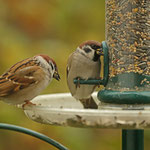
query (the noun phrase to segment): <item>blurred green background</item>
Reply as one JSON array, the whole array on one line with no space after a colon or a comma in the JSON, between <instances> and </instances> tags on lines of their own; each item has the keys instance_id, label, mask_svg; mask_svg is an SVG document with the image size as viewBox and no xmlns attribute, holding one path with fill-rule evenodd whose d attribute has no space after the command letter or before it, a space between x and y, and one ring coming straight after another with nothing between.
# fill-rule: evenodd
<instances>
[{"instance_id":1,"label":"blurred green background","mask_svg":"<svg viewBox=\"0 0 150 150\"><path fill-rule=\"evenodd\" d=\"M105 39L105 11L104 0L56 0L0 0L0 57L1 55L0 64L0 73L2 73L9 67L18 61L23 59L40 53L47 54L56 60L61 77L61 81L59 82L53 80L51 84L42 94L53 93L58 93L69 92L66 83L66 78L65 68L67 59L70 53L73 52L80 43L86 40L96 40L101 41ZM15 124L43 133L63 144L71 150L117 150L121 149L121 130L101 129L85 129L66 127L51 126L35 123L26 117L22 110L10 105L0 102L0 122ZM31 149L41 150L56 149L39 140L29 136L14 132L1 130L0 133L0 150L22 150ZM145 134L145 149L149 150L148 143L150 139L150 132L147 130Z\"/></svg>"}]
</instances>

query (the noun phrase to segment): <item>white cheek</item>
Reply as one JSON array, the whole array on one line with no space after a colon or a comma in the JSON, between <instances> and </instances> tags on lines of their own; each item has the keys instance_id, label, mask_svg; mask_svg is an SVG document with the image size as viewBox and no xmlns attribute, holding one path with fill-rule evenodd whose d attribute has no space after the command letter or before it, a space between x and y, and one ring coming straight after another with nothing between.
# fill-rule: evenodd
<instances>
[{"instance_id":1,"label":"white cheek","mask_svg":"<svg viewBox=\"0 0 150 150\"><path fill-rule=\"evenodd\" d=\"M94 56L95 51L94 53L93 49L91 52L87 54L90 59L92 60Z\"/></svg>"},{"instance_id":2,"label":"white cheek","mask_svg":"<svg viewBox=\"0 0 150 150\"><path fill-rule=\"evenodd\" d=\"M52 79L53 78L54 70L53 71L50 67L48 70L44 70L47 71L47 74L50 79Z\"/></svg>"},{"instance_id":3,"label":"white cheek","mask_svg":"<svg viewBox=\"0 0 150 150\"><path fill-rule=\"evenodd\" d=\"M78 47L78 49L77 49L80 53L84 53L84 55L88 57L88 58L92 60L94 56L95 52L95 50L91 50L91 52L87 53L83 51L83 50Z\"/></svg>"},{"instance_id":4,"label":"white cheek","mask_svg":"<svg viewBox=\"0 0 150 150\"><path fill-rule=\"evenodd\" d=\"M50 70L48 71L52 73L52 69L48 62L40 56L38 56L37 59L40 63L41 67L46 68L44 69Z\"/></svg>"},{"instance_id":5,"label":"white cheek","mask_svg":"<svg viewBox=\"0 0 150 150\"><path fill-rule=\"evenodd\" d=\"M41 66L45 67L49 65L45 59L42 58L44 57L38 56L37 55L37 59L41 64Z\"/></svg>"},{"instance_id":6,"label":"white cheek","mask_svg":"<svg viewBox=\"0 0 150 150\"><path fill-rule=\"evenodd\" d=\"M55 71L54 68L52 71L52 68L48 62L47 64L47 61L40 56L38 56L37 59L40 63L41 66L44 70L47 75L47 78L52 79L53 77L53 75ZM54 66L53 65L53 67L54 67Z\"/></svg>"},{"instance_id":7,"label":"white cheek","mask_svg":"<svg viewBox=\"0 0 150 150\"><path fill-rule=\"evenodd\" d=\"M56 70L52 70L52 78L53 76L53 75L55 71Z\"/></svg>"}]
</instances>

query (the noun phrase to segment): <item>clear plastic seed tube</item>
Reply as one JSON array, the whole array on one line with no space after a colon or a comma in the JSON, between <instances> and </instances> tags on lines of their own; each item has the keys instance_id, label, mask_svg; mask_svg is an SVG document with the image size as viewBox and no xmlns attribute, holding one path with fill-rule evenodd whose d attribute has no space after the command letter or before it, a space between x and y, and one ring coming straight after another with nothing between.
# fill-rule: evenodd
<instances>
[{"instance_id":1,"label":"clear plastic seed tube","mask_svg":"<svg viewBox=\"0 0 150 150\"><path fill-rule=\"evenodd\" d=\"M106 40L110 50L110 77L113 77L119 74L132 72L137 73L144 75L150 75L150 0L106 0Z\"/></svg>"}]
</instances>

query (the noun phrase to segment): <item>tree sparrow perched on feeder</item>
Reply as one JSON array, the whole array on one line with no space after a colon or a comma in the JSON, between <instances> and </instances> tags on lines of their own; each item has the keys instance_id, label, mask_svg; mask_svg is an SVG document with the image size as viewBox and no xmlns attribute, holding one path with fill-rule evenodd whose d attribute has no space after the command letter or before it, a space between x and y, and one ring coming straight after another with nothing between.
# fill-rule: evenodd
<instances>
[{"instance_id":1,"label":"tree sparrow perched on feeder","mask_svg":"<svg viewBox=\"0 0 150 150\"><path fill-rule=\"evenodd\" d=\"M33 57L29 58L26 59L19 62L14 65L3 74L0 77L0 99L4 101L5 102L12 104L26 104L31 103L30 100L31 100L38 95L39 95L42 90L46 88L53 78L57 79L58 81L60 78L55 61L48 56L44 55L40 54L42 55L37 55Z\"/></svg>"},{"instance_id":2,"label":"tree sparrow perched on feeder","mask_svg":"<svg viewBox=\"0 0 150 150\"><path fill-rule=\"evenodd\" d=\"M100 68L101 70L100 56L103 55L102 47L101 43L91 40L83 43L77 48L75 52L72 53L69 57L67 65L67 81L69 89L73 97L80 101L83 104L84 108L88 108L97 109L98 107L98 106L94 100L91 95L93 92L96 86L94 85L75 85L73 81L76 78L80 79L79 78L87 80L89 78L100 78Z\"/></svg>"}]
</instances>

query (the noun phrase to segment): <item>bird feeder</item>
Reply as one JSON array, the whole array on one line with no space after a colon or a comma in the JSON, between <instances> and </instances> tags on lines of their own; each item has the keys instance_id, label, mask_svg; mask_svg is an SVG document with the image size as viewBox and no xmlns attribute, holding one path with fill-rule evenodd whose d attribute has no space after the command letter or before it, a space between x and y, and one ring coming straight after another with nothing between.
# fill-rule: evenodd
<instances>
[{"instance_id":1,"label":"bird feeder","mask_svg":"<svg viewBox=\"0 0 150 150\"><path fill-rule=\"evenodd\" d=\"M132 0L134 1L126 0L106 0L106 39L109 49L109 78L108 83L105 90L99 92L98 96L101 101L106 103L125 104L133 104L128 106L129 109L133 109L134 105L136 109L139 109L140 107L134 104L149 104L150 102L150 0ZM123 137L122 140L123 146L122 144L123 150L135 150L133 149L143 150L143 130L123 130L122 133ZM144 105L142 109L145 109Z\"/></svg>"},{"instance_id":2,"label":"bird feeder","mask_svg":"<svg viewBox=\"0 0 150 150\"><path fill-rule=\"evenodd\" d=\"M106 0L106 39L109 49L109 80L105 90L100 92L99 95L100 100L104 102L122 104L146 104L150 103L150 1L148 0Z\"/></svg>"},{"instance_id":3,"label":"bird feeder","mask_svg":"<svg viewBox=\"0 0 150 150\"><path fill-rule=\"evenodd\" d=\"M25 106L25 113L28 117L37 122L53 125L80 127L105 128L123 129L122 132L122 150L143 150L143 128L150 128L150 108L148 104L150 103L150 0L106 0L106 41L102 43L104 54L104 72L102 80L95 79L83 80L78 80L74 79L74 83L87 84L104 85L105 88L97 93L94 93L94 99L102 101L101 102L98 110L90 109L83 109L82 105L72 97L69 93L38 96L37 98L33 99L33 103L38 104L35 106Z\"/></svg>"}]
</instances>

